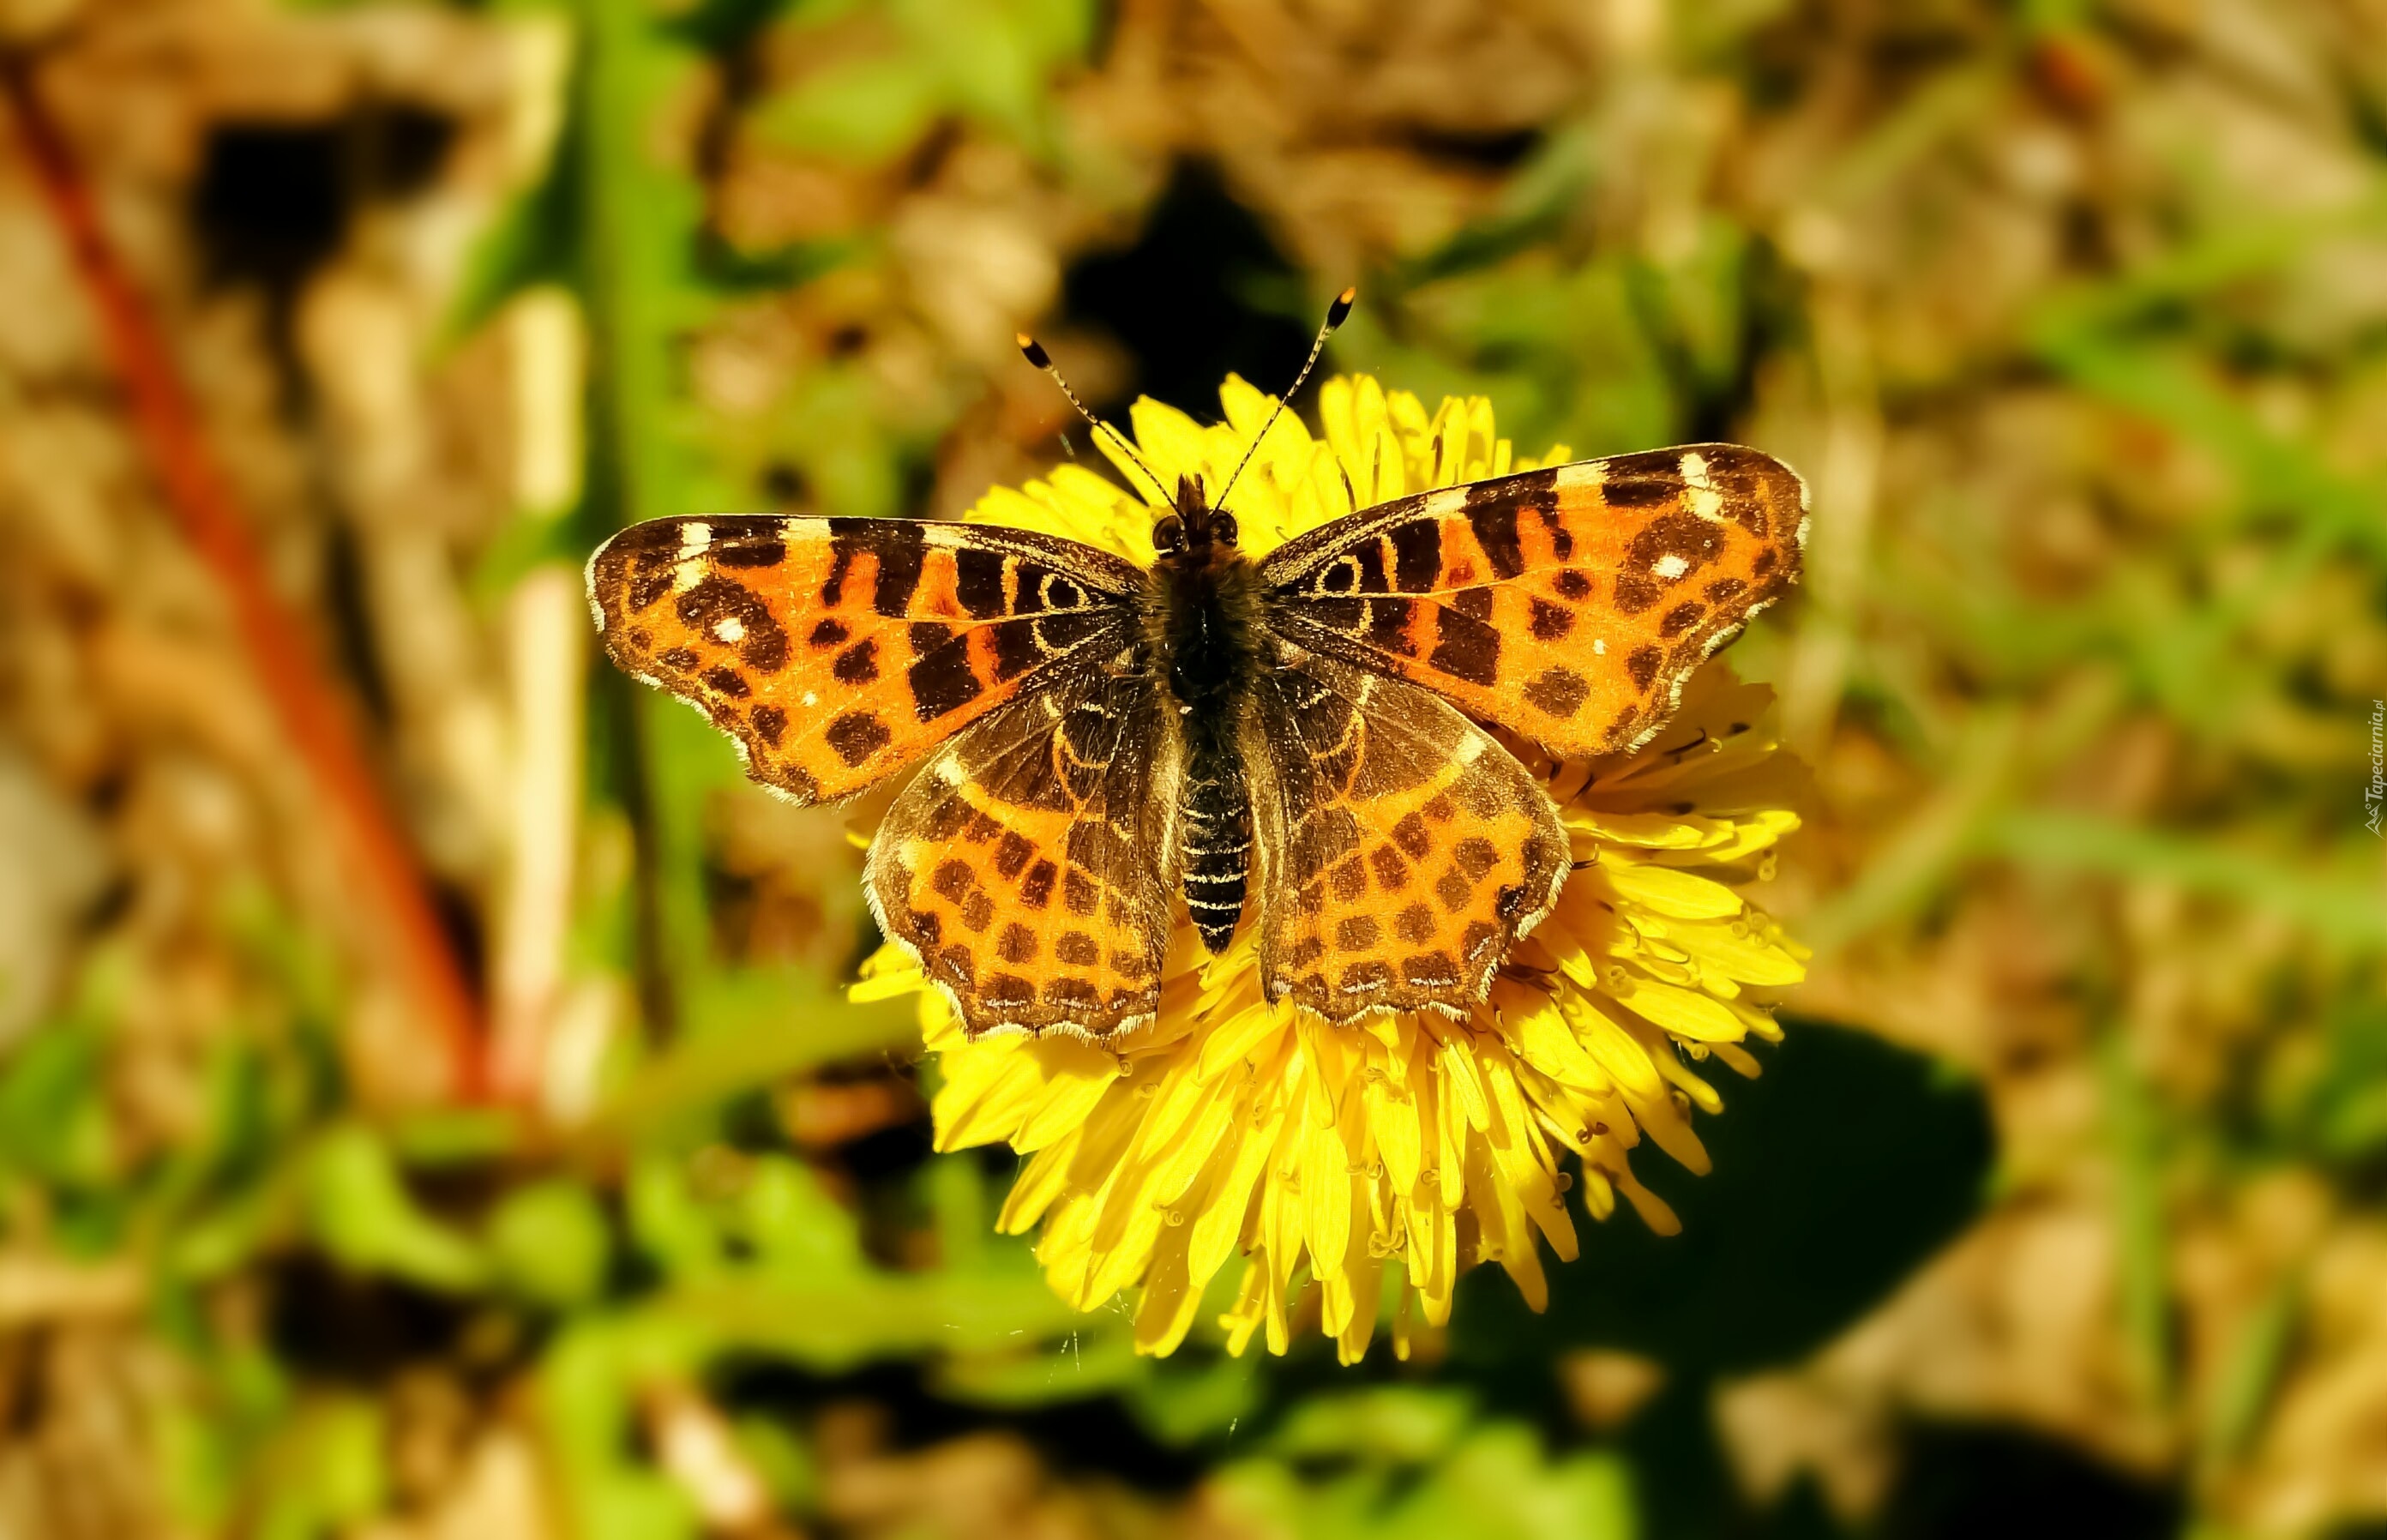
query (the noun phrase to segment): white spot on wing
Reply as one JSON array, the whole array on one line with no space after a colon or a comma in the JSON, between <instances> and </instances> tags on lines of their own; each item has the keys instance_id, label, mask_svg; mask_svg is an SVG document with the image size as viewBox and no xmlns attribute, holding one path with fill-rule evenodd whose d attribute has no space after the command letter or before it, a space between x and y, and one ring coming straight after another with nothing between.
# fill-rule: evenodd
<instances>
[{"instance_id":1,"label":"white spot on wing","mask_svg":"<svg viewBox=\"0 0 2387 1540\"><path fill-rule=\"evenodd\" d=\"M1658 576L1668 581L1679 579L1690 569L1686 560L1679 554L1667 553L1652 563L1652 570Z\"/></svg>"},{"instance_id":2,"label":"white spot on wing","mask_svg":"<svg viewBox=\"0 0 2387 1540\"><path fill-rule=\"evenodd\" d=\"M702 569L699 560L712 542L713 529L711 524L701 521L691 521L684 525L674 576L674 594L685 593L694 587L702 577Z\"/></svg>"},{"instance_id":3,"label":"white spot on wing","mask_svg":"<svg viewBox=\"0 0 2387 1540\"><path fill-rule=\"evenodd\" d=\"M1686 486L1696 489L1713 489L1713 485L1705 457L1695 449L1682 454L1678 462L1681 475Z\"/></svg>"},{"instance_id":4,"label":"white spot on wing","mask_svg":"<svg viewBox=\"0 0 2387 1540\"><path fill-rule=\"evenodd\" d=\"M1593 643L1593 650L1596 655L1604 656L1608 650L1604 638L1596 638Z\"/></svg>"},{"instance_id":5,"label":"white spot on wing","mask_svg":"<svg viewBox=\"0 0 2387 1540\"><path fill-rule=\"evenodd\" d=\"M736 615L725 615L717 620L713 628L716 638L726 644L735 644L744 639L746 629L743 621Z\"/></svg>"}]
</instances>

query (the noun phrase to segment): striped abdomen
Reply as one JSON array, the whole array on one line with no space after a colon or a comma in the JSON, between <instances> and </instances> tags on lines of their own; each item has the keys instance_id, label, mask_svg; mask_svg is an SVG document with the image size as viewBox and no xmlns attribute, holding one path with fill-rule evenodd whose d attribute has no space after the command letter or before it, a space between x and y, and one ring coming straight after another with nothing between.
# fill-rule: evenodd
<instances>
[{"instance_id":1,"label":"striped abdomen","mask_svg":"<svg viewBox=\"0 0 2387 1540\"><path fill-rule=\"evenodd\" d=\"M1244 902L1251 835L1248 795L1240 759L1231 750L1196 731L1190 745L1183 786L1183 849L1182 885L1191 917L1208 953L1222 953L1234 934Z\"/></svg>"}]
</instances>

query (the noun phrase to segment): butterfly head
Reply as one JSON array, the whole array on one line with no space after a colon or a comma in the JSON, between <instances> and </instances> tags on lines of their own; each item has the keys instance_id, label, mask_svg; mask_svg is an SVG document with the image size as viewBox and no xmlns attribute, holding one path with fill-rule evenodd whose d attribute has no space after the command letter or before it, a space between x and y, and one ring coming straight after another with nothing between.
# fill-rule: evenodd
<instances>
[{"instance_id":1,"label":"butterfly head","mask_svg":"<svg viewBox=\"0 0 2387 1540\"><path fill-rule=\"evenodd\" d=\"M1240 532L1232 513L1209 508L1201 478L1190 474L1181 476L1171 511L1162 514L1155 523L1151 536L1156 554L1165 559L1203 559L1216 548L1234 548Z\"/></svg>"},{"instance_id":2,"label":"butterfly head","mask_svg":"<svg viewBox=\"0 0 2387 1540\"><path fill-rule=\"evenodd\" d=\"M1233 515L1210 505L1201 478L1181 474L1170 510L1156 520L1151 533L1156 552L1165 565L1202 564L1223 560L1224 566L1235 566L1238 528ZM1348 316L1356 300L1356 289L1347 287L1335 297L1293 385L1276 401L1244 455L1223 483L1219 500L1223 503L1286 405L1312 372L1330 336ZM1098 435L1106 435L1122 456L1157 490L1166 493L1164 484L1124 436L1092 412L1064 380L1046 349L1025 332L1015 338L1028 362L1051 376L1067 399Z\"/></svg>"}]
</instances>

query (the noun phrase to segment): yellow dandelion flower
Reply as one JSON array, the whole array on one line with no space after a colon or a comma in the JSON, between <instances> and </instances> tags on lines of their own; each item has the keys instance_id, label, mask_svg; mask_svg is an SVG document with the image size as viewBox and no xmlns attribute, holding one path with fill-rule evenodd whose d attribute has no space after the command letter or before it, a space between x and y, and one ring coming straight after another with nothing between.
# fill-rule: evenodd
<instances>
[{"instance_id":1,"label":"yellow dandelion flower","mask_svg":"<svg viewBox=\"0 0 2387 1540\"><path fill-rule=\"evenodd\" d=\"M856 999L918 991L926 1040L942 1072L932 1112L941 1152L1003 1141L1029 1158L998 1220L1009 1234L1042 1228L1036 1253L1052 1287L1083 1311L1135 1288L1138 1350L1165 1356L1183 1342L1219 1270L1244 1256L1241 1291L1219 1322L1237 1354L1257 1334L1279 1355L1312 1316L1348 1364L1365 1354L1391 1283L1396 1351L1406 1357L1414 1321L1446 1322L1458 1276L1479 1262L1497 1261L1537 1310L1547 1301L1541 1246L1570 1261L1578 1247L1569 1192L1593 1218L1608 1218L1621 1194L1653 1229L1676 1230L1674 1215L1634 1178L1629 1156L1646 1140L1694 1172L1709 1164L1688 1111L1719 1112L1722 1099L1693 1067L1712 1057L1746 1077L1759 1070L1744 1041L1780 1036L1754 992L1799 981L1807 953L1741 890L1771 874L1774 845L1796 826L1797 765L1778 751L1767 688L1739 684L1715 662L1695 674L1668 728L1638 751L1559 764L1514 739L1509 747L1547 776L1578 862L1556 908L1517 949L1465 1023L1430 1014L1377 1016L1341 1029L1262 994L1253 926L1213 958L1181 919L1168 953L1157 1021L1106 1042L1063 1036L966 1038L945 998L891 945L866 965ZM1362 375L1331 380L1320 389L1321 438L1289 412L1277 416L1234 491L1243 548L1255 558L1294 535L1361 508L1414 492L1568 461L1562 445L1538 460L1514 458L1484 398L1446 398L1436 410ZM1087 469L1063 464L1043 480L988 493L970 519L1052 532L1149 562L1155 506ZM1187 473L1221 486L1275 403L1233 376L1221 388L1226 423L1208 426L1148 398L1130 410L1137 451L1167 486ZM1131 487L1146 483L1105 435L1096 435Z\"/></svg>"}]
</instances>

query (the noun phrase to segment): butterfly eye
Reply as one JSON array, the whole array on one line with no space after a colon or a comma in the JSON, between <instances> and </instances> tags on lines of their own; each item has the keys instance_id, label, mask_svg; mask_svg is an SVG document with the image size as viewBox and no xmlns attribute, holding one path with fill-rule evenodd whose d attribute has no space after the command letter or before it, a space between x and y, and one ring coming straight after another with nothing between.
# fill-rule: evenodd
<instances>
[{"instance_id":1,"label":"butterfly eye","mask_svg":"<svg viewBox=\"0 0 2387 1540\"><path fill-rule=\"evenodd\" d=\"M1182 549L1184 541L1184 526L1181 518L1173 512L1163 516L1153 525L1152 539L1156 550L1164 553L1173 553Z\"/></svg>"},{"instance_id":2,"label":"butterfly eye","mask_svg":"<svg viewBox=\"0 0 2387 1540\"><path fill-rule=\"evenodd\" d=\"M1212 536L1219 543L1229 546L1235 546L1238 536L1238 524L1231 513L1220 512L1214 516L1211 524Z\"/></svg>"}]
</instances>

